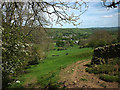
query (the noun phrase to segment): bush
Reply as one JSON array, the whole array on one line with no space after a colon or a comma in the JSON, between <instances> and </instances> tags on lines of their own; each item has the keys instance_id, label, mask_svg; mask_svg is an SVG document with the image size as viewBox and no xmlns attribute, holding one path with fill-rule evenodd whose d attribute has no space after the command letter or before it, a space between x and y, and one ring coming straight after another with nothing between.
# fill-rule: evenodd
<instances>
[{"instance_id":1,"label":"bush","mask_svg":"<svg viewBox=\"0 0 120 90\"><path fill-rule=\"evenodd\" d=\"M74 42L69 40L69 43L72 48L74 44Z\"/></svg>"},{"instance_id":2,"label":"bush","mask_svg":"<svg viewBox=\"0 0 120 90\"><path fill-rule=\"evenodd\" d=\"M100 79L110 82L118 82L119 78L118 80L119 77L118 76L114 76L103 74L105 75L100 75Z\"/></svg>"},{"instance_id":3,"label":"bush","mask_svg":"<svg viewBox=\"0 0 120 90\"><path fill-rule=\"evenodd\" d=\"M3 63L2 61L3 67L3 74L2 72L3 76L2 78L4 82L5 83L2 83L4 88L5 86L6 88L7 83L11 82L11 78L14 74L16 76L24 67L27 63L27 60L29 56L29 52L26 48L30 45L26 43L25 42L25 35L21 32L19 27L15 26L9 26L9 24L4 23L3 25L3 29L1 26L0 29L2 29L2 59Z\"/></svg>"},{"instance_id":4,"label":"bush","mask_svg":"<svg viewBox=\"0 0 120 90\"><path fill-rule=\"evenodd\" d=\"M107 31L101 30L99 30L95 32L89 37L88 42L88 46L93 48L105 46L107 44L111 44L114 40L114 39L111 34L110 35Z\"/></svg>"},{"instance_id":5,"label":"bush","mask_svg":"<svg viewBox=\"0 0 120 90\"><path fill-rule=\"evenodd\" d=\"M95 41L90 41L87 46L90 47L94 48L99 47L105 46L107 44L106 41L102 40L93 40Z\"/></svg>"},{"instance_id":6,"label":"bush","mask_svg":"<svg viewBox=\"0 0 120 90\"><path fill-rule=\"evenodd\" d=\"M13 84L8 87L8 88L12 89L13 88L22 88L23 89L24 88L21 83L11 83Z\"/></svg>"},{"instance_id":7,"label":"bush","mask_svg":"<svg viewBox=\"0 0 120 90\"><path fill-rule=\"evenodd\" d=\"M100 73L92 68L86 68L86 70L85 68L86 72L97 74L98 74Z\"/></svg>"},{"instance_id":8,"label":"bush","mask_svg":"<svg viewBox=\"0 0 120 90\"><path fill-rule=\"evenodd\" d=\"M103 73L107 74L113 72L114 72L115 68L113 68L113 65L102 64L104 65L99 65L95 67L92 67L86 68L86 72L97 74Z\"/></svg>"},{"instance_id":9,"label":"bush","mask_svg":"<svg viewBox=\"0 0 120 90\"><path fill-rule=\"evenodd\" d=\"M41 77L39 78L37 83L41 85L40 89L41 88L45 88L43 87L50 88L55 88L59 87L58 82L57 84L56 72L52 71L54 72L50 72L47 74L43 76L45 77Z\"/></svg>"},{"instance_id":10,"label":"bush","mask_svg":"<svg viewBox=\"0 0 120 90\"><path fill-rule=\"evenodd\" d=\"M85 78L82 78L79 80L84 81L89 81Z\"/></svg>"},{"instance_id":11,"label":"bush","mask_svg":"<svg viewBox=\"0 0 120 90\"><path fill-rule=\"evenodd\" d=\"M3 23L3 29L1 26L0 28L2 31L2 62L3 60L2 65L3 63L2 74L3 74L2 78L4 82L2 84L4 89L5 88L6 88L8 84L9 83L13 81L12 77L14 76L18 76L28 64L29 61L33 61L29 63L33 63L31 64L36 63L38 63L38 53L34 52L35 51L31 49L34 49L32 45L25 42L28 38L28 37L24 35L25 34L21 31L20 27L14 26L9 26L9 24Z\"/></svg>"},{"instance_id":12,"label":"bush","mask_svg":"<svg viewBox=\"0 0 120 90\"><path fill-rule=\"evenodd\" d=\"M65 43L62 41L56 41L56 45L59 47L64 47Z\"/></svg>"},{"instance_id":13,"label":"bush","mask_svg":"<svg viewBox=\"0 0 120 90\"><path fill-rule=\"evenodd\" d=\"M40 44L33 44L33 47L31 49L31 58L28 62L28 65L34 65L39 63L40 61L41 60L45 58L46 56L45 51L44 53L43 49L40 48Z\"/></svg>"},{"instance_id":14,"label":"bush","mask_svg":"<svg viewBox=\"0 0 120 90\"><path fill-rule=\"evenodd\" d=\"M110 62L112 65L116 65L116 64L120 65L120 58L118 57L114 59Z\"/></svg>"},{"instance_id":15,"label":"bush","mask_svg":"<svg viewBox=\"0 0 120 90\"><path fill-rule=\"evenodd\" d=\"M113 72L114 70L113 65L109 65L105 64L103 65L98 65L98 69L99 73L104 73L108 74L109 72Z\"/></svg>"}]
</instances>

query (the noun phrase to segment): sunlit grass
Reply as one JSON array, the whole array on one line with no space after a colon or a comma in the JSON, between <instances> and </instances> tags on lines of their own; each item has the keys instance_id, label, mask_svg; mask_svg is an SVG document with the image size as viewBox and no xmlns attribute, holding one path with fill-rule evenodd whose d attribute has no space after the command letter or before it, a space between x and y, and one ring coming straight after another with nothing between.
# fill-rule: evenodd
<instances>
[{"instance_id":1,"label":"sunlit grass","mask_svg":"<svg viewBox=\"0 0 120 90\"><path fill-rule=\"evenodd\" d=\"M82 60L86 60L91 59L93 53L93 49L89 48L86 48L80 49L77 47L72 47L74 48L70 48L66 50L59 51L53 50L55 51L50 51L47 58L44 60L45 61L37 65L33 65L29 68L27 69L29 73L22 75L19 77L18 78L19 81L20 79L21 83L20 85L24 86L28 84L32 84L32 86L32 87L36 87L34 86L37 85L43 87L47 86L49 83L56 84L58 79L59 79L59 72L62 67L66 67L66 66L76 62L77 61ZM53 54L58 55L60 56L52 56ZM32 79L36 78L36 80L34 80ZM33 81L32 83L31 80L33 80ZM65 54L68 53L68 55ZM33 85L35 83L37 84Z\"/></svg>"}]
</instances>

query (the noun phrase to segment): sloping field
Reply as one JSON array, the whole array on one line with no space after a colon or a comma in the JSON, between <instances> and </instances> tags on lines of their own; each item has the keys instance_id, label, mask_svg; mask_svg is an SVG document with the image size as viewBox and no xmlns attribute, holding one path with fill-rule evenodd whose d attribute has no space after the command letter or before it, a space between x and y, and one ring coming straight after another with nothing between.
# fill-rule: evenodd
<instances>
[{"instance_id":1,"label":"sloping field","mask_svg":"<svg viewBox=\"0 0 120 90\"><path fill-rule=\"evenodd\" d=\"M86 48L80 49L77 47L73 47L66 50L58 51L52 50L54 51L49 52L48 57L44 60L45 61L37 65L33 65L27 69L27 73L26 73L23 75L19 76L16 80L18 80L21 82L19 83L15 83L14 81L11 87L12 89L13 87L20 88L24 87L27 88L44 88L50 86L55 87L59 87L56 85L60 85L58 83L59 78L59 74L60 70L65 68L66 66L74 63L78 61L91 59L93 53L93 49L89 48ZM60 55L58 56L52 56L54 55ZM68 53L68 55L65 54Z\"/></svg>"}]
</instances>

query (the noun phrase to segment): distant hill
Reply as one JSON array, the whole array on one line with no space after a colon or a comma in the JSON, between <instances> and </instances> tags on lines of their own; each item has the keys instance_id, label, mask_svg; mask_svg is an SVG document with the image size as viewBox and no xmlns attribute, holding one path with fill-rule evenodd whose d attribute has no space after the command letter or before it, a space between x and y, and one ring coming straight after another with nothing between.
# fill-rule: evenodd
<instances>
[{"instance_id":1,"label":"distant hill","mask_svg":"<svg viewBox=\"0 0 120 90\"><path fill-rule=\"evenodd\" d=\"M112 32L117 32L118 31L118 27L106 27L100 28L102 27L98 28L100 27L96 28L47 28L48 34L49 32L54 34L57 33L69 33L70 35L70 33L74 34L74 33L87 34L85 33L90 34L91 34L96 31L99 30L104 30Z\"/></svg>"}]
</instances>

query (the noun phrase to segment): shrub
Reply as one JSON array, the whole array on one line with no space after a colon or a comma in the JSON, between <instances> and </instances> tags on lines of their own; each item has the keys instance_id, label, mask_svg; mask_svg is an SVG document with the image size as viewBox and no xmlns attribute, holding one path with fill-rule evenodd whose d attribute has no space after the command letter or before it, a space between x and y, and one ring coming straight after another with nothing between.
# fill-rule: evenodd
<instances>
[{"instance_id":1,"label":"shrub","mask_svg":"<svg viewBox=\"0 0 120 90\"><path fill-rule=\"evenodd\" d=\"M22 70L27 63L27 59L29 56L29 52L26 48L30 45L26 43L25 42L25 35L21 32L19 27L15 26L9 26L9 24L3 24L3 29L1 26L0 29L2 29L2 57L3 71L2 69L3 73L2 72L3 76L3 78L2 76L4 82L3 85L3 87L6 87L7 83L11 81L10 78L13 75L17 75L19 71L20 72Z\"/></svg>"},{"instance_id":2,"label":"shrub","mask_svg":"<svg viewBox=\"0 0 120 90\"><path fill-rule=\"evenodd\" d=\"M13 88L22 88L23 89L24 88L21 83L11 83L13 84L8 87L8 88L12 89Z\"/></svg>"},{"instance_id":3,"label":"shrub","mask_svg":"<svg viewBox=\"0 0 120 90\"><path fill-rule=\"evenodd\" d=\"M107 44L106 41L102 40L92 40L94 41L90 41L87 46L90 47L94 48L99 47L105 46Z\"/></svg>"},{"instance_id":4,"label":"shrub","mask_svg":"<svg viewBox=\"0 0 120 90\"><path fill-rule=\"evenodd\" d=\"M69 40L69 43L72 48L74 44L74 42Z\"/></svg>"},{"instance_id":5,"label":"shrub","mask_svg":"<svg viewBox=\"0 0 120 90\"><path fill-rule=\"evenodd\" d=\"M114 59L110 62L113 66L114 65L116 64L120 65L120 58L118 57Z\"/></svg>"},{"instance_id":6,"label":"shrub","mask_svg":"<svg viewBox=\"0 0 120 90\"><path fill-rule=\"evenodd\" d=\"M83 78L79 79L82 81L89 81L87 79Z\"/></svg>"},{"instance_id":7,"label":"shrub","mask_svg":"<svg viewBox=\"0 0 120 90\"><path fill-rule=\"evenodd\" d=\"M101 83L100 86L106 88L106 87L105 83Z\"/></svg>"},{"instance_id":8,"label":"shrub","mask_svg":"<svg viewBox=\"0 0 120 90\"><path fill-rule=\"evenodd\" d=\"M41 85L41 88L47 87L48 88L57 88L58 87L56 75L56 72L52 71L54 72L50 72L47 74L43 76L45 77L41 77L39 78L37 83Z\"/></svg>"},{"instance_id":9,"label":"shrub","mask_svg":"<svg viewBox=\"0 0 120 90\"><path fill-rule=\"evenodd\" d=\"M113 81L118 82L119 78L118 80L118 76L114 76L105 74L104 75L100 75L100 79L110 82L115 82Z\"/></svg>"},{"instance_id":10,"label":"shrub","mask_svg":"<svg viewBox=\"0 0 120 90\"><path fill-rule=\"evenodd\" d=\"M30 49L34 47L33 46L25 42L28 38L28 37L24 35L25 34L21 31L20 27L14 26L10 26L9 24L3 23L3 29L1 26L0 28L2 31L2 59L3 63L2 61L3 66L2 71L3 76L2 78L4 82L1 84L3 84L3 88L7 87L8 83L12 82L13 81L12 77L15 76L19 75L26 66L30 60L34 60L32 59L36 57L32 57L36 55L37 54Z\"/></svg>"},{"instance_id":11,"label":"shrub","mask_svg":"<svg viewBox=\"0 0 120 90\"><path fill-rule=\"evenodd\" d=\"M88 42L88 46L94 48L101 46L99 47L104 46L107 44L111 44L114 40L111 34L110 35L107 31L101 30L99 30L95 32L89 37Z\"/></svg>"},{"instance_id":12,"label":"shrub","mask_svg":"<svg viewBox=\"0 0 120 90\"><path fill-rule=\"evenodd\" d=\"M32 48L31 49L31 58L28 62L28 65L34 65L39 63L41 59L41 62L45 57L46 59L46 52L44 51L44 47L43 47L39 44L33 44Z\"/></svg>"},{"instance_id":13,"label":"shrub","mask_svg":"<svg viewBox=\"0 0 120 90\"><path fill-rule=\"evenodd\" d=\"M64 45L65 45L63 41L56 41L56 45L59 47L64 47Z\"/></svg>"},{"instance_id":14,"label":"shrub","mask_svg":"<svg viewBox=\"0 0 120 90\"><path fill-rule=\"evenodd\" d=\"M86 68L86 72L97 74L103 73L107 74L114 71L116 69L112 67L114 66L110 65L104 64L103 65L99 65L95 67L94 66L92 67Z\"/></svg>"},{"instance_id":15,"label":"shrub","mask_svg":"<svg viewBox=\"0 0 120 90\"><path fill-rule=\"evenodd\" d=\"M100 73L104 73L108 74L109 72L113 72L114 70L113 65L109 65L105 64L103 65L98 65L98 72Z\"/></svg>"},{"instance_id":16,"label":"shrub","mask_svg":"<svg viewBox=\"0 0 120 90\"><path fill-rule=\"evenodd\" d=\"M86 72L97 74L100 73L92 68L86 68L86 70L85 68Z\"/></svg>"},{"instance_id":17,"label":"shrub","mask_svg":"<svg viewBox=\"0 0 120 90\"><path fill-rule=\"evenodd\" d=\"M28 62L28 65L34 65L39 63L40 57L38 55L37 50L38 48L34 46L36 45L33 45L33 47L31 49L31 58Z\"/></svg>"}]
</instances>

